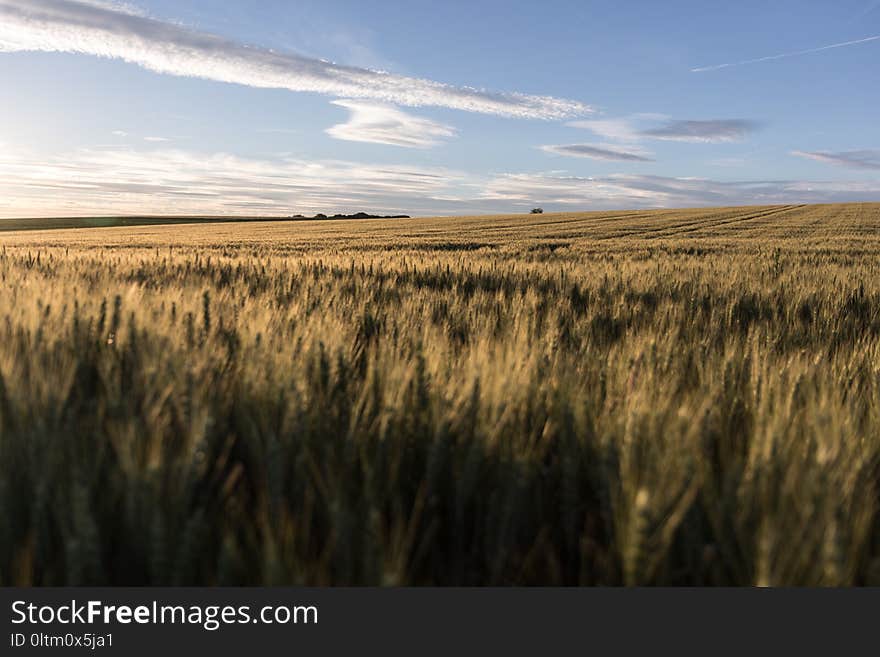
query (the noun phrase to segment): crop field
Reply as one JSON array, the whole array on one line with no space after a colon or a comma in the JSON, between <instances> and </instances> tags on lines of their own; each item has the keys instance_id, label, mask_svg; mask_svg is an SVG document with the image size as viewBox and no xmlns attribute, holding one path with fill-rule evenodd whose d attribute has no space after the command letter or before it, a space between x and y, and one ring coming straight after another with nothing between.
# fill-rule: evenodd
<instances>
[{"instance_id":1,"label":"crop field","mask_svg":"<svg viewBox=\"0 0 880 657\"><path fill-rule=\"evenodd\" d=\"M0 585L880 585L880 203L388 220L231 223L4 232L0 244Z\"/></svg>"}]
</instances>

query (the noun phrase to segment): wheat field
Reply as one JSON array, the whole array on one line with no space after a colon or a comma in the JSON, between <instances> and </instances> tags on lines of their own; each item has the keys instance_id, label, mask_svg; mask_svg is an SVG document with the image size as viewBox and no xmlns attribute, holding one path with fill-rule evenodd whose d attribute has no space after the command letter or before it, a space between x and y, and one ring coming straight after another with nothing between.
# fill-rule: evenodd
<instances>
[{"instance_id":1,"label":"wheat field","mask_svg":"<svg viewBox=\"0 0 880 657\"><path fill-rule=\"evenodd\" d=\"M364 221L237 223L9 232L0 236L0 585L880 585L880 203Z\"/></svg>"}]
</instances>

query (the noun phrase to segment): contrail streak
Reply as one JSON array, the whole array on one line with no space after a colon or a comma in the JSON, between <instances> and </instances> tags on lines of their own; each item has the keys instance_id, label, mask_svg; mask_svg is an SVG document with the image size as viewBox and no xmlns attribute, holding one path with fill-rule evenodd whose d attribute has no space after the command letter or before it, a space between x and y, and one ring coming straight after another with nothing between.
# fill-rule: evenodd
<instances>
[{"instance_id":1,"label":"contrail streak","mask_svg":"<svg viewBox=\"0 0 880 657\"><path fill-rule=\"evenodd\" d=\"M814 48L769 56L737 62L694 68L690 72L697 73L718 70L720 69L745 65L799 56L815 53L827 50L860 44L873 41L880 40L880 35L876 35L860 39Z\"/></svg>"}]
</instances>

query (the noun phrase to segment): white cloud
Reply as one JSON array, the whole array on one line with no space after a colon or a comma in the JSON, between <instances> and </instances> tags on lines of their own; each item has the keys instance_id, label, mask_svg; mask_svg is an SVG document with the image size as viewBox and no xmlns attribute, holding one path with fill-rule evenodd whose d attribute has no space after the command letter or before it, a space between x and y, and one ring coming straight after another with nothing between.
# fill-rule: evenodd
<instances>
[{"instance_id":1,"label":"white cloud","mask_svg":"<svg viewBox=\"0 0 880 657\"><path fill-rule=\"evenodd\" d=\"M665 116L656 114L637 114L627 117L608 119L592 119L569 122L569 126L588 130L606 139L627 144L633 144L645 140L677 141L699 143L714 143L736 141L743 139L758 128L758 124L753 121L742 119L684 120L672 120Z\"/></svg>"},{"instance_id":2,"label":"white cloud","mask_svg":"<svg viewBox=\"0 0 880 657\"><path fill-rule=\"evenodd\" d=\"M208 154L175 150L82 150L50 157L0 151L0 197L6 201L0 212L6 216L42 215L158 213L209 214L288 214L296 212L354 212L360 210L409 213L430 204L434 197L458 197L457 185L465 182L463 174L438 167L382 165L330 160L307 160L292 158L255 159L220 153Z\"/></svg>"},{"instance_id":3,"label":"white cloud","mask_svg":"<svg viewBox=\"0 0 880 657\"><path fill-rule=\"evenodd\" d=\"M100 8L138 16L148 16L147 12L129 3L118 0L76 0L82 4L89 5Z\"/></svg>"},{"instance_id":4,"label":"white cloud","mask_svg":"<svg viewBox=\"0 0 880 657\"><path fill-rule=\"evenodd\" d=\"M855 182L778 180L726 181L696 178L617 174L598 177L569 176L562 173L509 173L487 177L440 167L410 166L287 157L256 159L221 153L212 154L161 148L153 151L120 150L89 150L61 153L52 157L20 150L0 149L0 216L31 216L149 214L277 215L368 211L377 213L418 215L519 212L540 205L546 209L585 210L854 201L880 201L880 180Z\"/></svg>"},{"instance_id":5,"label":"white cloud","mask_svg":"<svg viewBox=\"0 0 880 657\"><path fill-rule=\"evenodd\" d=\"M388 104L364 101L348 100L337 100L332 103L350 110L350 117L346 123L336 125L326 130L327 134L337 139L343 140L384 144L413 148L426 148L438 144L441 140L455 135L455 128L427 119L414 116Z\"/></svg>"},{"instance_id":6,"label":"white cloud","mask_svg":"<svg viewBox=\"0 0 880 657\"><path fill-rule=\"evenodd\" d=\"M159 143L172 141L169 138L157 136L147 136L143 138L145 142Z\"/></svg>"},{"instance_id":7,"label":"white cloud","mask_svg":"<svg viewBox=\"0 0 880 657\"><path fill-rule=\"evenodd\" d=\"M573 127L589 130L599 136L608 139L627 142L634 142L640 139L639 131L634 125L633 120L626 118L617 118L615 119L601 119L574 121L567 124Z\"/></svg>"},{"instance_id":8,"label":"white cloud","mask_svg":"<svg viewBox=\"0 0 880 657\"><path fill-rule=\"evenodd\" d=\"M853 168L875 170L880 170L880 150L855 150L853 151L832 152L824 151L809 152L799 151L793 151L792 154L797 156L835 165Z\"/></svg>"},{"instance_id":9,"label":"white cloud","mask_svg":"<svg viewBox=\"0 0 880 657\"><path fill-rule=\"evenodd\" d=\"M725 119L723 120L672 120L658 127L640 131L639 135L650 139L691 142L704 142L708 143L738 141L757 129L757 124L752 121L740 119Z\"/></svg>"},{"instance_id":10,"label":"white cloud","mask_svg":"<svg viewBox=\"0 0 880 657\"><path fill-rule=\"evenodd\" d=\"M507 174L495 177L484 184L483 197L502 205L508 202L523 208L537 203L550 207L574 207L586 209L663 208L759 204L862 201L880 201L880 182L782 181L741 181L727 182L708 179L620 174L598 177L581 177L552 174Z\"/></svg>"},{"instance_id":11,"label":"white cloud","mask_svg":"<svg viewBox=\"0 0 880 657\"><path fill-rule=\"evenodd\" d=\"M647 152L640 149L630 148L626 150L622 150L613 145L603 144L568 144L566 145L545 145L540 148L546 152L563 156L587 158L612 161L643 162L650 162L654 161Z\"/></svg>"},{"instance_id":12,"label":"white cloud","mask_svg":"<svg viewBox=\"0 0 880 657\"><path fill-rule=\"evenodd\" d=\"M497 93L332 63L308 57L245 45L215 35L200 33L124 10L69 0L0 0L0 50L78 53L123 60L159 73L200 78L261 88L276 88L325 94L352 99L369 99L409 106L439 106L466 111L521 118L558 119L587 114L592 109L577 101L516 93Z\"/></svg>"}]
</instances>

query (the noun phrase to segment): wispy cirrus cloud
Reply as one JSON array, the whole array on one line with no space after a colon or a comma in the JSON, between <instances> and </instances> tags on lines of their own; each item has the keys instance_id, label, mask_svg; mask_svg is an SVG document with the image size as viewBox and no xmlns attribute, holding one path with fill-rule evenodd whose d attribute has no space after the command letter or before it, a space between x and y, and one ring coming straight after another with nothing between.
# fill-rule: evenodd
<instances>
[{"instance_id":1,"label":"wispy cirrus cloud","mask_svg":"<svg viewBox=\"0 0 880 657\"><path fill-rule=\"evenodd\" d=\"M566 145L545 145L540 147L543 151L558 155L596 159L600 160L634 162L654 162L647 152L633 149L623 150L609 144L568 144Z\"/></svg>"},{"instance_id":2,"label":"wispy cirrus cloud","mask_svg":"<svg viewBox=\"0 0 880 657\"><path fill-rule=\"evenodd\" d=\"M391 105L367 101L345 100L337 100L332 103L350 110L349 121L334 126L326 130L327 134L337 139L343 140L384 144L410 148L426 148L436 145L446 138L453 137L456 133L454 128L431 120L411 115Z\"/></svg>"},{"instance_id":3,"label":"wispy cirrus cloud","mask_svg":"<svg viewBox=\"0 0 880 657\"><path fill-rule=\"evenodd\" d=\"M758 129L759 123L744 119L675 120L662 115L652 114L638 114L629 117L581 120L569 122L569 126L588 130L601 137L623 143L631 144L646 140L657 140L710 143L737 141L743 139Z\"/></svg>"},{"instance_id":4,"label":"wispy cirrus cloud","mask_svg":"<svg viewBox=\"0 0 880 657\"><path fill-rule=\"evenodd\" d=\"M638 135L652 139L677 141L714 143L740 140L756 130L758 126L756 122L742 119L725 119L723 120L671 120L658 127L640 131Z\"/></svg>"},{"instance_id":5,"label":"wispy cirrus cloud","mask_svg":"<svg viewBox=\"0 0 880 657\"><path fill-rule=\"evenodd\" d=\"M148 16L147 12L133 4L120 0L76 0L83 4L90 5L100 8L107 9L140 16Z\"/></svg>"},{"instance_id":6,"label":"wispy cirrus cloud","mask_svg":"<svg viewBox=\"0 0 880 657\"><path fill-rule=\"evenodd\" d=\"M547 207L575 207L587 209L664 208L728 205L860 201L880 201L880 182L853 182L774 180L719 181L703 178L689 178L646 175L619 174L597 177L566 176L557 174L504 174L491 179L484 184L483 198L502 204L511 204L523 208L541 204Z\"/></svg>"},{"instance_id":7,"label":"wispy cirrus cloud","mask_svg":"<svg viewBox=\"0 0 880 657\"><path fill-rule=\"evenodd\" d=\"M275 88L324 94L353 99L370 99L406 106L437 106L472 112L519 118L558 119L588 114L592 108L578 101L519 93L497 93L363 68L339 65L323 60L246 45L211 34L193 31L174 24L153 19L136 12L102 3L67 0L0 0L0 52L31 51L76 53L123 60L162 74L192 77L262 88Z\"/></svg>"},{"instance_id":8,"label":"wispy cirrus cloud","mask_svg":"<svg viewBox=\"0 0 880 657\"><path fill-rule=\"evenodd\" d=\"M721 180L618 173L594 177L573 176L558 172L486 175L440 167L284 157L262 158L161 148L143 151L128 149L80 150L50 156L8 147L0 148L0 217L158 213L162 214L277 215L366 211L414 215L523 212L538 204L547 209L571 210L691 207L725 205L856 201L880 201L880 181Z\"/></svg>"},{"instance_id":9,"label":"wispy cirrus cloud","mask_svg":"<svg viewBox=\"0 0 880 657\"><path fill-rule=\"evenodd\" d=\"M372 210L395 213L436 205L432 200L455 196L455 187L465 184L464 174L439 167L391 165L332 160L308 160L291 157L253 159L224 153L205 153L161 148L157 150L81 150L50 157L5 149L0 152L0 216L93 215L152 213L193 214L286 214L297 212Z\"/></svg>"},{"instance_id":10,"label":"wispy cirrus cloud","mask_svg":"<svg viewBox=\"0 0 880 657\"><path fill-rule=\"evenodd\" d=\"M829 50L858 45L880 40L880 35L874 35L869 37L812 48L739 61L714 65L692 68L690 72L697 73L708 72L728 68L771 61L817 53Z\"/></svg>"},{"instance_id":11,"label":"wispy cirrus cloud","mask_svg":"<svg viewBox=\"0 0 880 657\"><path fill-rule=\"evenodd\" d=\"M641 136L633 118L613 118L609 119L594 119L568 122L568 126L588 130L601 137L613 140L627 142L632 142L639 141Z\"/></svg>"},{"instance_id":12,"label":"wispy cirrus cloud","mask_svg":"<svg viewBox=\"0 0 880 657\"><path fill-rule=\"evenodd\" d=\"M854 150L850 151L831 152L829 151L815 151L811 152L799 151L792 151L793 155L835 165L859 169L880 170L880 150Z\"/></svg>"}]
</instances>

